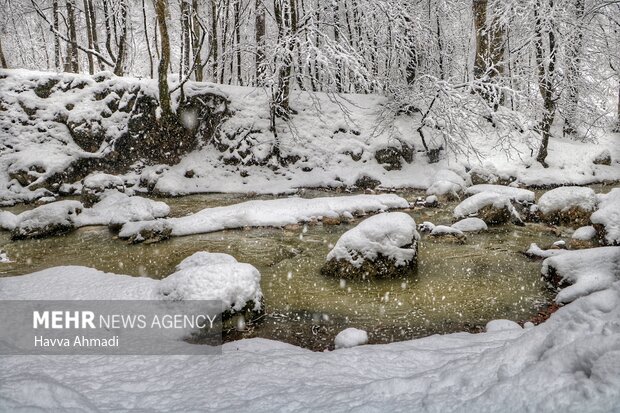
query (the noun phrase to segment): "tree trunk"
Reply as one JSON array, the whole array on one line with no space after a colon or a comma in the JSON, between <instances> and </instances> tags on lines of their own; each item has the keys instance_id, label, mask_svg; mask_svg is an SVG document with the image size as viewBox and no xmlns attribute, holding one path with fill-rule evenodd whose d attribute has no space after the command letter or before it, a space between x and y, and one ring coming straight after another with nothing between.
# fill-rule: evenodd
<instances>
[{"instance_id":1,"label":"tree trunk","mask_svg":"<svg viewBox=\"0 0 620 413\"><path fill-rule=\"evenodd\" d=\"M195 80L199 82L203 82L203 67L201 55L202 50L200 50L202 45L200 44L201 32L201 27L199 23L198 8L198 0L192 0L192 13L193 23L192 40L193 38L192 45L193 55L195 55L196 62L195 63Z\"/></svg>"},{"instance_id":2,"label":"tree trunk","mask_svg":"<svg viewBox=\"0 0 620 413\"><path fill-rule=\"evenodd\" d=\"M114 74L117 76L122 76L124 72L124 63L126 52L127 47L128 13L128 5L126 0L121 0L120 6L121 10L121 34L118 43L118 53L117 58L114 69Z\"/></svg>"},{"instance_id":3,"label":"tree trunk","mask_svg":"<svg viewBox=\"0 0 620 413\"><path fill-rule=\"evenodd\" d=\"M255 36L256 50L255 67L256 85L261 86L264 81L264 77L265 69L264 65L265 53L264 46L265 48L265 31L266 27L265 22L265 9L263 0L255 0Z\"/></svg>"},{"instance_id":4,"label":"tree trunk","mask_svg":"<svg viewBox=\"0 0 620 413\"><path fill-rule=\"evenodd\" d=\"M79 59L78 50L75 44L77 42L76 27L75 23L74 0L67 0L66 2L68 23L69 37L71 42L68 46L69 55L70 71L74 73L79 73Z\"/></svg>"},{"instance_id":5,"label":"tree trunk","mask_svg":"<svg viewBox=\"0 0 620 413\"><path fill-rule=\"evenodd\" d=\"M241 44L240 25L241 27L240 12L240 0L235 0L234 5L234 18L235 24L234 29L235 33L236 55L236 61L237 65L236 67L237 75L236 73L237 81L237 85L243 86L242 75L242 63Z\"/></svg>"},{"instance_id":6,"label":"tree trunk","mask_svg":"<svg viewBox=\"0 0 620 413\"><path fill-rule=\"evenodd\" d=\"M543 102L544 108L543 117L537 128L541 135L541 145L538 152L536 160L546 168L547 166L546 159L548 152L548 146L550 135L550 130L554 120L556 107L555 87L553 81L556 63L556 49L555 34L552 27L544 28L541 15L544 11L542 5L543 0L539 0L534 10L535 22L535 48L536 60L538 68L538 77L539 89ZM545 45L543 41L543 30L547 30L547 43L549 48L548 53L545 53ZM553 9L553 0L549 0L549 10Z\"/></svg>"},{"instance_id":7,"label":"tree trunk","mask_svg":"<svg viewBox=\"0 0 620 413\"><path fill-rule=\"evenodd\" d=\"M488 37L486 31L486 19L488 0L473 0L473 11L475 35L476 40L475 45L474 79L481 79L484 77L487 70L488 46Z\"/></svg>"},{"instance_id":8,"label":"tree trunk","mask_svg":"<svg viewBox=\"0 0 620 413\"><path fill-rule=\"evenodd\" d=\"M579 98L579 89L578 84L581 76L580 63L580 58L582 46L583 34L582 30L584 11L584 0L575 0L575 13L576 29L575 37L568 46L567 55L567 61L568 65L566 73L566 80L567 84L566 88L568 93L566 105L566 109L564 112L564 120L563 135L575 135L576 131L574 122L576 115Z\"/></svg>"},{"instance_id":9,"label":"tree trunk","mask_svg":"<svg viewBox=\"0 0 620 413\"><path fill-rule=\"evenodd\" d=\"M60 38L58 34L59 30L59 17L58 19L59 11L58 0L54 0L52 6L53 17L54 39L55 66L55 67L58 72L62 71L61 47L60 42Z\"/></svg>"},{"instance_id":10,"label":"tree trunk","mask_svg":"<svg viewBox=\"0 0 620 413\"><path fill-rule=\"evenodd\" d=\"M90 25L90 31L94 50L98 53L100 53L99 45L98 43L97 26L96 13L93 4L92 0L85 0L88 5L88 9ZM99 70L103 70L104 65L100 57L97 57L99 68Z\"/></svg>"},{"instance_id":11,"label":"tree trunk","mask_svg":"<svg viewBox=\"0 0 620 413\"><path fill-rule=\"evenodd\" d=\"M181 40L182 50L180 62L181 62L180 75L182 77L188 74L190 66L190 7L187 1L183 0L180 5L181 19Z\"/></svg>"},{"instance_id":12,"label":"tree trunk","mask_svg":"<svg viewBox=\"0 0 620 413\"><path fill-rule=\"evenodd\" d=\"M166 19L167 0L157 0L155 5L161 40L161 57L158 70L158 76L159 98L162 115L164 121L171 119L173 115L171 107L171 103L168 84L168 70L170 63L170 44Z\"/></svg>"},{"instance_id":13,"label":"tree trunk","mask_svg":"<svg viewBox=\"0 0 620 413\"><path fill-rule=\"evenodd\" d=\"M2 47L2 43L1 36L0 37L0 64L2 68L8 68L8 67L4 54Z\"/></svg>"},{"instance_id":14,"label":"tree trunk","mask_svg":"<svg viewBox=\"0 0 620 413\"><path fill-rule=\"evenodd\" d=\"M116 61L116 57L112 50L111 41L112 36L110 20L111 19L109 7L108 2L110 0L103 0L103 7L104 17L106 36L105 46L111 60L115 62Z\"/></svg>"},{"instance_id":15,"label":"tree trunk","mask_svg":"<svg viewBox=\"0 0 620 413\"><path fill-rule=\"evenodd\" d=\"M142 0L143 23L144 29L146 46L149 59L150 78L153 78L153 70L154 72L153 63L153 58L151 50L149 38L148 33L147 26L146 7L145 0Z\"/></svg>"},{"instance_id":16,"label":"tree trunk","mask_svg":"<svg viewBox=\"0 0 620 413\"><path fill-rule=\"evenodd\" d=\"M211 47L213 59L212 64L212 81L217 83L218 75L218 32L217 34L218 19L217 0L211 0Z\"/></svg>"},{"instance_id":17,"label":"tree trunk","mask_svg":"<svg viewBox=\"0 0 620 413\"><path fill-rule=\"evenodd\" d=\"M93 50L93 41L91 27L89 8L88 0L84 0L83 3L86 28L87 36L88 48ZM87 54L88 66L89 74L93 75L94 71L94 66L93 57L91 54Z\"/></svg>"}]
</instances>

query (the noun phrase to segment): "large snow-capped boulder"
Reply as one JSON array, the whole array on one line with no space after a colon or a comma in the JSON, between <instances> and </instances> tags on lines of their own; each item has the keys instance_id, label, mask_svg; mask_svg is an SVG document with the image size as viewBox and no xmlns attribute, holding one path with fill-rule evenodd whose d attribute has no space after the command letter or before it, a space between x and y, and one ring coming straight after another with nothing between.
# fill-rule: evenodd
<instances>
[{"instance_id":1,"label":"large snow-capped boulder","mask_svg":"<svg viewBox=\"0 0 620 413\"><path fill-rule=\"evenodd\" d=\"M245 312L260 312L262 308L262 293L260 285L261 275L255 267L246 263L239 263L233 256L218 253L198 252L182 261L176 268L177 271L160 281L156 289L156 295L161 298L171 300L221 300L225 310L232 313Z\"/></svg>"},{"instance_id":2,"label":"large snow-capped boulder","mask_svg":"<svg viewBox=\"0 0 620 413\"><path fill-rule=\"evenodd\" d=\"M85 206L90 207L101 199L101 194L108 190L113 189L121 192L125 192L125 184L123 179L114 175L102 173L94 173L84 178L82 183L81 200Z\"/></svg>"},{"instance_id":3,"label":"large snow-capped boulder","mask_svg":"<svg viewBox=\"0 0 620 413\"><path fill-rule=\"evenodd\" d=\"M583 226L588 224L591 213L596 209L598 202L597 196L592 189L585 187L568 186L556 188L545 193L541 196L537 204L543 220L549 223L556 224L563 224L575 227Z\"/></svg>"},{"instance_id":4,"label":"large snow-capped boulder","mask_svg":"<svg viewBox=\"0 0 620 413\"><path fill-rule=\"evenodd\" d=\"M601 247L574 251L564 251L560 254L548 258L543 261L542 273L549 283L557 288L561 288L555 299L557 303L567 303L593 292L609 288L612 284L620 279L620 247Z\"/></svg>"},{"instance_id":5,"label":"large snow-capped boulder","mask_svg":"<svg viewBox=\"0 0 620 413\"><path fill-rule=\"evenodd\" d=\"M465 234L461 231L455 228L449 226L439 225L435 225L430 232L430 236L435 237L447 238L451 240L454 240L460 243L464 243L466 239Z\"/></svg>"},{"instance_id":6,"label":"large snow-capped boulder","mask_svg":"<svg viewBox=\"0 0 620 413\"><path fill-rule=\"evenodd\" d=\"M93 225L103 225L120 226L128 222L139 221L147 221L165 217L169 214L170 208L166 203L137 196L130 196L116 190L107 191L100 195L101 200L95 204L90 208L84 209L82 213L77 217L76 221L80 226Z\"/></svg>"},{"instance_id":7,"label":"large snow-capped boulder","mask_svg":"<svg viewBox=\"0 0 620 413\"><path fill-rule=\"evenodd\" d=\"M465 187L467 186L467 182L459 175L455 172L447 169L441 169L435 175L433 181L426 191L427 195L432 195L440 197L447 200L455 200L460 199L460 195Z\"/></svg>"},{"instance_id":8,"label":"large snow-capped boulder","mask_svg":"<svg viewBox=\"0 0 620 413\"><path fill-rule=\"evenodd\" d=\"M76 228L76 219L83 209L82 202L70 200L65 200L43 205L31 210L23 212L17 216L17 221L11 235L14 240L20 239L39 238L56 235L61 235L69 232Z\"/></svg>"},{"instance_id":9,"label":"large snow-capped boulder","mask_svg":"<svg viewBox=\"0 0 620 413\"><path fill-rule=\"evenodd\" d=\"M407 276L416 266L417 260L417 244L419 237L414 219L405 213L399 212L381 214L370 217L342 235L334 247L327 256L326 261L321 270L322 274L343 278L362 278Z\"/></svg>"},{"instance_id":10,"label":"large snow-capped boulder","mask_svg":"<svg viewBox=\"0 0 620 413\"><path fill-rule=\"evenodd\" d=\"M486 223L491 225L502 224L512 220L516 223L521 223L519 215L510 201L509 197L493 192L480 192L462 201L454 210L454 217L458 220L472 216L475 216L481 219Z\"/></svg>"},{"instance_id":11,"label":"large snow-capped boulder","mask_svg":"<svg viewBox=\"0 0 620 413\"><path fill-rule=\"evenodd\" d=\"M600 242L606 245L620 245L620 188L614 188L607 194L599 195L600 202L599 209L592 214L590 219L593 224L598 236Z\"/></svg>"},{"instance_id":12,"label":"large snow-capped boulder","mask_svg":"<svg viewBox=\"0 0 620 413\"><path fill-rule=\"evenodd\" d=\"M530 204L534 202L535 198L535 193L529 190L510 186L486 184L480 184L468 187L465 191L465 194L469 195L473 195L484 192L493 192L504 196L513 201L526 204Z\"/></svg>"},{"instance_id":13,"label":"large snow-capped boulder","mask_svg":"<svg viewBox=\"0 0 620 413\"><path fill-rule=\"evenodd\" d=\"M596 238L597 232L594 226L584 226L575 230L571 237L569 244L571 249L576 249L591 248L596 246L597 242Z\"/></svg>"}]
</instances>

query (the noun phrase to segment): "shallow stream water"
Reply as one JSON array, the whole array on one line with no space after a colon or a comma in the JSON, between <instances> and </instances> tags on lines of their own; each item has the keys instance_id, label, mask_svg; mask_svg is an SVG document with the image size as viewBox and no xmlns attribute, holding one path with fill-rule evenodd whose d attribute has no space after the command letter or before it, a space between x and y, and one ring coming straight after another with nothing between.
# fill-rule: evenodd
<instances>
[{"instance_id":1,"label":"shallow stream water","mask_svg":"<svg viewBox=\"0 0 620 413\"><path fill-rule=\"evenodd\" d=\"M0 246L14 262L0 264L0 276L13 276L61 265L81 265L115 273L162 278L170 274L181 260L198 251L222 252L233 255L238 261L253 264L262 274L261 286L265 297L266 314L259 322L247 323L242 331L231 329L225 333L225 339L230 340L245 337L262 337L284 341L316 350L328 348L338 332L349 326L368 330L371 343L385 343L433 334L460 331L480 331L489 320L503 318L525 322L548 304L552 296L540 276L540 261L529 260L522 254L533 241L544 246L558 240L558 236L538 225L519 227L510 224L492 228L487 232L469 235L464 245L445 238L434 239L423 235L419 248L417 272L404 279L348 281L323 277L319 271L331 247L345 231L357 224L363 217L350 224L333 226L318 224L285 229L265 228L234 230L176 238L155 244L129 245L118 239L105 227L85 227L63 237L11 242L9 232L0 232ZM173 198L158 198L170 204L173 216L182 216L205 208L241 202L250 199L241 195L207 194ZM456 203L447 203L436 209L422 208L408 211L418 223L430 221L436 224L450 224L452 211ZM412 202L423 193L404 190L397 193ZM343 195L318 191L303 191L302 197ZM17 213L26 207L8 208Z\"/></svg>"}]
</instances>

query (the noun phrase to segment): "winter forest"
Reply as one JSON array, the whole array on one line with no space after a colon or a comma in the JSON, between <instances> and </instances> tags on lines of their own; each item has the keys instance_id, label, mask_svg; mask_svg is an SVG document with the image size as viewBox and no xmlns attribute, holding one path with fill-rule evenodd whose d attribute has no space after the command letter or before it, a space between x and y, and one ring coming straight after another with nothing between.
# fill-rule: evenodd
<instances>
[{"instance_id":1,"label":"winter forest","mask_svg":"<svg viewBox=\"0 0 620 413\"><path fill-rule=\"evenodd\" d=\"M620 406L620 0L0 0L0 411L248 411L617 412Z\"/></svg>"}]
</instances>

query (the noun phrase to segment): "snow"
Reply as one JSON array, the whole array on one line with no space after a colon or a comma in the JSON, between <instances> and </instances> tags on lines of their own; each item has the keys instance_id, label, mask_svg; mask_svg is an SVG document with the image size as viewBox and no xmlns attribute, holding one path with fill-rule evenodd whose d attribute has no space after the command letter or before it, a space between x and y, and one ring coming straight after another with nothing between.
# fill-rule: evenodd
<instances>
[{"instance_id":1,"label":"snow","mask_svg":"<svg viewBox=\"0 0 620 413\"><path fill-rule=\"evenodd\" d=\"M350 348L366 344L368 343L368 335L366 331L355 328L347 328L337 334L334 341L336 349L346 348Z\"/></svg>"},{"instance_id":2,"label":"snow","mask_svg":"<svg viewBox=\"0 0 620 413\"><path fill-rule=\"evenodd\" d=\"M553 189L544 193L540 198L537 204L541 212L546 215L556 211L563 212L571 208L576 207L588 211L592 211L596 208L598 201L596 195L592 189L585 187L567 186Z\"/></svg>"},{"instance_id":3,"label":"snow","mask_svg":"<svg viewBox=\"0 0 620 413\"><path fill-rule=\"evenodd\" d=\"M620 279L620 247L603 247L599 248L572 251L565 251L560 255L548 258L543 261L542 273L547 277L551 275L552 270L560 276L562 280L572 285L561 290L556 297L557 303L567 303L596 291L604 290L609 288Z\"/></svg>"},{"instance_id":4,"label":"snow","mask_svg":"<svg viewBox=\"0 0 620 413\"><path fill-rule=\"evenodd\" d=\"M166 203L137 196L130 196L114 190L104 192L101 196L101 200L90 208L85 209L76 217L75 222L77 226L121 224L134 221L146 221L166 217L170 212L170 208Z\"/></svg>"},{"instance_id":5,"label":"snow","mask_svg":"<svg viewBox=\"0 0 620 413\"><path fill-rule=\"evenodd\" d=\"M83 182L83 186L89 188L98 189L102 189L121 188L125 186L124 180L118 176L109 174L101 173L93 173L84 178Z\"/></svg>"},{"instance_id":6,"label":"snow","mask_svg":"<svg viewBox=\"0 0 620 413\"><path fill-rule=\"evenodd\" d=\"M430 233L435 228L435 224L431 222L425 221L421 224L419 224L418 229L422 232L426 232Z\"/></svg>"},{"instance_id":7,"label":"snow","mask_svg":"<svg viewBox=\"0 0 620 413\"><path fill-rule=\"evenodd\" d=\"M605 241L610 245L620 245L620 188L614 188L607 194L599 195L600 202L599 209L592 214L590 219L593 224L600 224L604 226L605 230Z\"/></svg>"},{"instance_id":8,"label":"snow","mask_svg":"<svg viewBox=\"0 0 620 413\"><path fill-rule=\"evenodd\" d=\"M236 262L235 258L225 254L212 254L205 252L198 252L181 262L174 273L161 280L108 273L89 268L76 266L67 266L51 268L27 275L0 279L0 299L57 300L200 300L221 300L225 309L240 310L252 301L254 311L261 308L262 293L260 287L260 274L256 268L249 264Z\"/></svg>"},{"instance_id":9,"label":"snow","mask_svg":"<svg viewBox=\"0 0 620 413\"><path fill-rule=\"evenodd\" d=\"M19 220L16 215L11 212L7 211L0 211L0 228L4 229L5 230L13 230L16 226L18 224Z\"/></svg>"},{"instance_id":10,"label":"snow","mask_svg":"<svg viewBox=\"0 0 620 413\"><path fill-rule=\"evenodd\" d=\"M239 263L231 256L224 254L211 254L204 252L199 252L183 260L177 267L177 271L159 282L156 291L157 296L170 300L222 300L225 309L229 308L240 312L248 303L253 302L252 310L260 310L262 295L260 284L260 272L250 264Z\"/></svg>"},{"instance_id":11,"label":"snow","mask_svg":"<svg viewBox=\"0 0 620 413\"><path fill-rule=\"evenodd\" d=\"M448 226L441 225L438 225L434 226L430 233L430 235L435 236L452 235L457 237L458 238L465 238L465 234L460 230L456 228Z\"/></svg>"},{"instance_id":12,"label":"snow","mask_svg":"<svg viewBox=\"0 0 620 413\"><path fill-rule=\"evenodd\" d=\"M533 191L525 189L501 185L483 184L479 184L468 187L464 192L468 195L472 195L484 192L493 192L509 198L510 200L523 203L533 203L535 199L535 195Z\"/></svg>"},{"instance_id":13,"label":"snow","mask_svg":"<svg viewBox=\"0 0 620 413\"><path fill-rule=\"evenodd\" d=\"M327 256L326 261L333 259L347 261L359 268L365 260L375 260L379 254L394 260L397 266L405 265L415 258L416 250L403 247L413 243L420 239L414 219L406 213L398 212L379 214L368 218L342 235Z\"/></svg>"},{"instance_id":14,"label":"snow","mask_svg":"<svg viewBox=\"0 0 620 413\"><path fill-rule=\"evenodd\" d=\"M572 239L585 241L590 240L596 236L596 231L594 227L592 226L584 226L579 228L574 231L571 237Z\"/></svg>"},{"instance_id":15,"label":"snow","mask_svg":"<svg viewBox=\"0 0 620 413\"><path fill-rule=\"evenodd\" d=\"M592 411L609 412L618 411L620 396L618 321L620 317L620 282L615 282L605 290L590 294L562 307L542 324L525 329L510 329L477 334L460 333L434 336L384 345L363 346L318 353L286 344L263 339L242 340L225 344L222 355L215 357L193 356L84 356L80 357L14 356L3 357L0 372L0 410L33 409L37 407L49 411L143 411L229 411L250 410L254 412L293 411L448 411ZM12 290L12 298L26 298L28 291Z\"/></svg>"},{"instance_id":16,"label":"snow","mask_svg":"<svg viewBox=\"0 0 620 413\"><path fill-rule=\"evenodd\" d=\"M529 249L524 253L529 257L546 258L559 255L568 252L564 249L550 249L544 250L539 247L536 243L531 243Z\"/></svg>"},{"instance_id":17,"label":"snow","mask_svg":"<svg viewBox=\"0 0 620 413\"><path fill-rule=\"evenodd\" d=\"M454 210L454 218L464 218L478 213L479 210L490 205L494 208L508 208L515 213L514 208L510 202L509 198L503 195L493 192L481 192L470 197L461 202Z\"/></svg>"},{"instance_id":18,"label":"snow","mask_svg":"<svg viewBox=\"0 0 620 413\"><path fill-rule=\"evenodd\" d=\"M453 224L451 227L462 232L475 232L486 231L488 228L486 223L482 219L473 217L471 218L466 218L459 221Z\"/></svg>"},{"instance_id":19,"label":"snow","mask_svg":"<svg viewBox=\"0 0 620 413\"><path fill-rule=\"evenodd\" d=\"M485 331L490 332L494 332L508 330L518 330L522 328L519 324L513 321L509 320L501 319L493 320L488 322L485 327Z\"/></svg>"},{"instance_id":20,"label":"snow","mask_svg":"<svg viewBox=\"0 0 620 413\"><path fill-rule=\"evenodd\" d=\"M17 216L17 221L15 225L14 231L20 234L25 235L36 229L42 229L48 226L56 225L68 227L73 227L75 224L75 219L77 215L83 208L82 204L78 201L66 200L43 205L31 210L23 212Z\"/></svg>"},{"instance_id":21,"label":"snow","mask_svg":"<svg viewBox=\"0 0 620 413\"><path fill-rule=\"evenodd\" d=\"M307 199L297 197L269 200L255 200L223 207L207 208L195 214L179 218L171 218L164 221L172 228L172 236L179 236L219 231L225 229L267 226L280 227L290 224L319 220L323 217L335 217L347 214L355 214L385 211L389 209L409 207L409 203L404 199L394 194L383 194L381 195L362 195L338 197L327 197ZM123 238L128 238L138 233L148 225L143 222L125 224L118 235Z\"/></svg>"}]
</instances>

